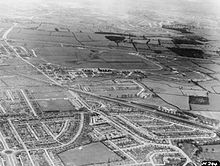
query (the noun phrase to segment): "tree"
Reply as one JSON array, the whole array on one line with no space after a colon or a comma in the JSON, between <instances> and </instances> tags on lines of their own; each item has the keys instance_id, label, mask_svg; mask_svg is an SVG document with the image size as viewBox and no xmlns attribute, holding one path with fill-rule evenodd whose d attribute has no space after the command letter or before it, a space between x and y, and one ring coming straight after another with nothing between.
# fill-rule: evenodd
<instances>
[{"instance_id":1,"label":"tree","mask_svg":"<svg viewBox=\"0 0 220 166\"><path fill-rule=\"evenodd\" d=\"M106 36L104 37L111 41L114 41L117 45L118 46L120 45L118 44L122 42L126 39L125 38L124 36Z\"/></svg>"}]
</instances>

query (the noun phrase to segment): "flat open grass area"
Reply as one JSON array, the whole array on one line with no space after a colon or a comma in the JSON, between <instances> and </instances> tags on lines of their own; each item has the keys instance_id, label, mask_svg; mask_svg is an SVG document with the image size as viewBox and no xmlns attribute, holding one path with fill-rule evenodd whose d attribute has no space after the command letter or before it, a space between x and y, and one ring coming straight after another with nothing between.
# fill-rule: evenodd
<instances>
[{"instance_id":1,"label":"flat open grass area","mask_svg":"<svg viewBox=\"0 0 220 166\"><path fill-rule=\"evenodd\" d=\"M97 143L92 143L81 148L83 149L78 148L72 149L59 154L59 156L66 166L79 166L100 163L106 163L110 160L111 161L121 160L121 158L113 152L108 149L105 145L99 142Z\"/></svg>"},{"instance_id":2,"label":"flat open grass area","mask_svg":"<svg viewBox=\"0 0 220 166\"><path fill-rule=\"evenodd\" d=\"M179 107L181 109L185 110L189 110L188 97L186 96L175 95L163 94L158 94L159 96L169 103Z\"/></svg>"},{"instance_id":3,"label":"flat open grass area","mask_svg":"<svg viewBox=\"0 0 220 166\"><path fill-rule=\"evenodd\" d=\"M202 146L203 152L199 155L203 157L204 157L209 160L211 159L214 160L220 160L220 145L208 145L206 146Z\"/></svg>"},{"instance_id":4,"label":"flat open grass area","mask_svg":"<svg viewBox=\"0 0 220 166\"><path fill-rule=\"evenodd\" d=\"M119 50L94 50L78 48L68 47L69 48L65 47L64 48L60 47L43 47L45 48L40 48L36 49L36 54L47 61L51 63L63 65L68 67L79 68L102 68L123 69L158 69L158 66L149 61L145 60L142 59L134 55L129 55L128 52Z\"/></svg>"},{"instance_id":5,"label":"flat open grass area","mask_svg":"<svg viewBox=\"0 0 220 166\"><path fill-rule=\"evenodd\" d=\"M196 148L194 145L187 143L183 143L183 148L182 149L190 158L192 156L193 152Z\"/></svg>"},{"instance_id":6,"label":"flat open grass area","mask_svg":"<svg viewBox=\"0 0 220 166\"><path fill-rule=\"evenodd\" d=\"M21 40L29 42L33 41L33 42L37 41L40 42L44 42L61 43L65 43L74 44L78 45L79 43L75 38L70 32L55 32L51 33L47 31L41 31L29 29L14 28L11 32L8 37L13 40Z\"/></svg>"},{"instance_id":7,"label":"flat open grass area","mask_svg":"<svg viewBox=\"0 0 220 166\"><path fill-rule=\"evenodd\" d=\"M57 100L44 100L38 101L39 104L43 111L58 111L56 110L64 111L75 110L75 107L71 104L69 100L59 99L55 99Z\"/></svg>"},{"instance_id":8,"label":"flat open grass area","mask_svg":"<svg viewBox=\"0 0 220 166\"><path fill-rule=\"evenodd\" d=\"M66 92L61 89L59 89L55 87L42 86L40 87L36 87L38 88L33 87L29 88L31 92L35 99L42 99L57 98L67 98L67 96L68 96Z\"/></svg>"}]
</instances>

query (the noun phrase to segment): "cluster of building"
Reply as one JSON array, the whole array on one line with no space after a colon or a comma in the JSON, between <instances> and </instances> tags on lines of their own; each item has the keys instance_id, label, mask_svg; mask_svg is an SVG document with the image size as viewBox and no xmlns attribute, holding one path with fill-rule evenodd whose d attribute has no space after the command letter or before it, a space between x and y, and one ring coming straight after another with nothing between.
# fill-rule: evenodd
<instances>
[{"instance_id":1,"label":"cluster of building","mask_svg":"<svg viewBox=\"0 0 220 166\"><path fill-rule=\"evenodd\" d=\"M64 128L64 132L60 133L62 134L58 136L57 139L59 142L66 143L70 142L76 134L79 129L79 123L76 119L74 120L69 120L67 125L65 129Z\"/></svg>"},{"instance_id":2,"label":"cluster of building","mask_svg":"<svg viewBox=\"0 0 220 166\"><path fill-rule=\"evenodd\" d=\"M179 153L156 153L158 154L154 154L152 158L153 162L158 165L174 165L179 166L177 165L182 165L186 162L186 158Z\"/></svg>"},{"instance_id":3,"label":"cluster of building","mask_svg":"<svg viewBox=\"0 0 220 166\"><path fill-rule=\"evenodd\" d=\"M49 160L45 151L46 150L31 150L30 153L30 155L35 165L44 166L50 166L51 164L50 165Z\"/></svg>"},{"instance_id":4,"label":"cluster of building","mask_svg":"<svg viewBox=\"0 0 220 166\"><path fill-rule=\"evenodd\" d=\"M18 164L17 162L18 166L27 165L32 165L31 161L26 151L22 151L17 153L16 154L15 156L18 162Z\"/></svg>"},{"instance_id":5,"label":"cluster of building","mask_svg":"<svg viewBox=\"0 0 220 166\"><path fill-rule=\"evenodd\" d=\"M23 146L22 145L15 136L15 134L12 128L8 122L7 121L4 121L0 122L0 130L3 136L4 138L5 136L5 140L7 144L10 149L19 150L23 149Z\"/></svg>"},{"instance_id":6,"label":"cluster of building","mask_svg":"<svg viewBox=\"0 0 220 166\"><path fill-rule=\"evenodd\" d=\"M25 114L33 115L26 99L25 98L24 93L23 95L23 90L6 90L8 91L3 91L2 94L1 98L2 98L0 102L1 108L3 113L6 114L10 115L13 114Z\"/></svg>"},{"instance_id":7,"label":"cluster of building","mask_svg":"<svg viewBox=\"0 0 220 166\"><path fill-rule=\"evenodd\" d=\"M133 81L126 80L122 79L118 79L116 80L112 80L102 81L102 83L98 82L82 85L80 86L82 87L81 89L85 91L90 92L104 96L110 97L113 98L137 98L138 96L138 94L142 89L138 84Z\"/></svg>"},{"instance_id":8,"label":"cluster of building","mask_svg":"<svg viewBox=\"0 0 220 166\"><path fill-rule=\"evenodd\" d=\"M146 129L151 131L155 133L160 132L168 132L183 131L191 131L194 129L192 128L176 124L171 124L173 125L163 126L150 126L146 127L148 126L145 127Z\"/></svg>"},{"instance_id":9,"label":"cluster of building","mask_svg":"<svg viewBox=\"0 0 220 166\"><path fill-rule=\"evenodd\" d=\"M169 108L161 106L160 107L159 105L158 110L169 114L174 114L174 115L178 113L178 110L177 109Z\"/></svg>"},{"instance_id":10,"label":"cluster of building","mask_svg":"<svg viewBox=\"0 0 220 166\"><path fill-rule=\"evenodd\" d=\"M90 121L90 125L97 125L105 123L107 123L107 120L104 119L103 116L97 114L97 115L91 117Z\"/></svg>"},{"instance_id":11,"label":"cluster of building","mask_svg":"<svg viewBox=\"0 0 220 166\"><path fill-rule=\"evenodd\" d=\"M128 70L120 70L105 68L85 68L73 69L65 67L61 67L61 66L49 63L45 63L47 64L39 64L37 67L47 75L55 80L61 84L69 85L70 84L77 78L97 77L110 76L115 76L123 78L129 78L133 79L146 78L146 76L144 72L140 70L136 70L132 71Z\"/></svg>"},{"instance_id":12,"label":"cluster of building","mask_svg":"<svg viewBox=\"0 0 220 166\"><path fill-rule=\"evenodd\" d=\"M109 123L100 116L98 114L97 116L93 116L91 119L90 123L93 127L94 129L92 135L92 137L96 140L109 140L118 138L124 136L124 133L118 128L112 124Z\"/></svg>"},{"instance_id":13,"label":"cluster of building","mask_svg":"<svg viewBox=\"0 0 220 166\"><path fill-rule=\"evenodd\" d=\"M190 33L190 29L194 27L192 26L181 24L173 24L171 25L163 25L162 28L168 29L175 30L179 31L183 33Z\"/></svg>"},{"instance_id":14,"label":"cluster of building","mask_svg":"<svg viewBox=\"0 0 220 166\"><path fill-rule=\"evenodd\" d=\"M87 77L84 72L79 69L80 70L72 70L65 67L63 67L49 63L45 64L42 64L38 65L38 68L41 70L47 75L58 82L61 83L65 84L66 83L71 82L75 80L75 78L80 77Z\"/></svg>"},{"instance_id":15,"label":"cluster of building","mask_svg":"<svg viewBox=\"0 0 220 166\"><path fill-rule=\"evenodd\" d=\"M125 148L129 148L141 145L141 143L136 140L136 139L129 135L124 135L126 136L119 138L110 140L112 141L110 142L112 142L120 148L122 149Z\"/></svg>"},{"instance_id":16,"label":"cluster of building","mask_svg":"<svg viewBox=\"0 0 220 166\"><path fill-rule=\"evenodd\" d=\"M29 124L17 124L15 121L14 124L15 128L18 133L20 137L23 141L24 142L31 142L29 141L33 142L38 140L37 139L34 134L30 129L28 125Z\"/></svg>"},{"instance_id":17,"label":"cluster of building","mask_svg":"<svg viewBox=\"0 0 220 166\"><path fill-rule=\"evenodd\" d=\"M50 131L54 136L58 136L61 132L67 122L66 120L62 118L60 119L61 118L57 119L55 117L54 121L45 122L44 124L45 124Z\"/></svg>"},{"instance_id":18,"label":"cluster of building","mask_svg":"<svg viewBox=\"0 0 220 166\"><path fill-rule=\"evenodd\" d=\"M201 139L213 137L216 136L213 133L209 132L206 131L206 132L198 130L194 130L196 131L183 131L167 132L158 132L153 134L155 134L161 138L177 139L181 139L180 140L185 138L186 139L192 138L190 139L199 138Z\"/></svg>"},{"instance_id":19,"label":"cluster of building","mask_svg":"<svg viewBox=\"0 0 220 166\"><path fill-rule=\"evenodd\" d=\"M35 123L22 123L18 121L14 121L13 124L18 134L24 143L27 148L29 149L50 147L54 147L59 145L59 143L55 140L53 138L51 134L44 128L42 123L41 122Z\"/></svg>"},{"instance_id":20,"label":"cluster of building","mask_svg":"<svg viewBox=\"0 0 220 166\"><path fill-rule=\"evenodd\" d=\"M135 147L127 149L124 151L127 153L135 159L138 163L149 162L150 162L150 157L154 155L154 154L161 153L165 153L167 154L175 152L176 151L168 146L154 145L142 145L144 146ZM156 162L155 163L156 165Z\"/></svg>"},{"instance_id":21,"label":"cluster of building","mask_svg":"<svg viewBox=\"0 0 220 166\"><path fill-rule=\"evenodd\" d=\"M165 140L170 139L186 139L190 138L195 139L212 138L210 137L214 138L215 134L214 133L200 130L194 130L197 129L193 127L188 125L185 125L181 123L173 122L160 119L160 117L157 117L152 114L148 114L136 113L133 112L129 113L123 113L119 114L126 119L134 126L140 131L138 134L145 136L141 133L142 129L144 131L153 134L147 136L150 137L146 139L151 139L155 141L163 139ZM122 123L125 124L125 122Z\"/></svg>"}]
</instances>

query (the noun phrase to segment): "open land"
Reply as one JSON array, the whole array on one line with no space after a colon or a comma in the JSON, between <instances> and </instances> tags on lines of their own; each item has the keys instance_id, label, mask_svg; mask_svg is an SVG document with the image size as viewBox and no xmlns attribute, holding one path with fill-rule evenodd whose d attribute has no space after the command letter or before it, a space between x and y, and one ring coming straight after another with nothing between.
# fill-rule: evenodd
<instances>
[{"instance_id":1,"label":"open land","mask_svg":"<svg viewBox=\"0 0 220 166\"><path fill-rule=\"evenodd\" d=\"M104 163L117 160L121 160L121 158L107 148L101 143L95 143L93 144L92 144L78 148L67 151L61 154L60 155L61 158L67 166L75 165L79 165L79 166L83 165L87 165L91 163L97 164Z\"/></svg>"}]
</instances>

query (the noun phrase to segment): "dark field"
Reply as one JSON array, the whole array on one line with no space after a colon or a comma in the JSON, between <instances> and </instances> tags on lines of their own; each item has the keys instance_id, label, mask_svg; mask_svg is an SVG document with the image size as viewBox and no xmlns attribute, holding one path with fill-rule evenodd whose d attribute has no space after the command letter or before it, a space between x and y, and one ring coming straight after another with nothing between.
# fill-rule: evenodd
<instances>
[{"instance_id":1,"label":"dark field","mask_svg":"<svg viewBox=\"0 0 220 166\"><path fill-rule=\"evenodd\" d=\"M169 49L178 55L184 57L196 58L200 58L203 59L204 57L204 52L201 50L196 49L180 48L169 48Z\"/></svg>"},{"instance_id":2,"label":"dark field","mask_svg":"<svg viewBox=\"0 0 220 166\"><path fill-rule=\"evenodd\" d=\"M189 96L189 104L194 104L205 105L209 105L209 98L208 97L196 96Z\"/></svg>"},{"instance_id":3,"label":"dark field","mask_svg":"<svg viewBox=\"0 0 220 166\"><path fill-rule=\"evenodd\" d=\"M173 40L174 44L187 44L198 45L202 45L202 43L195 41L197 40L191 39L175 39Z\"/></svg>"}]
</instances>

